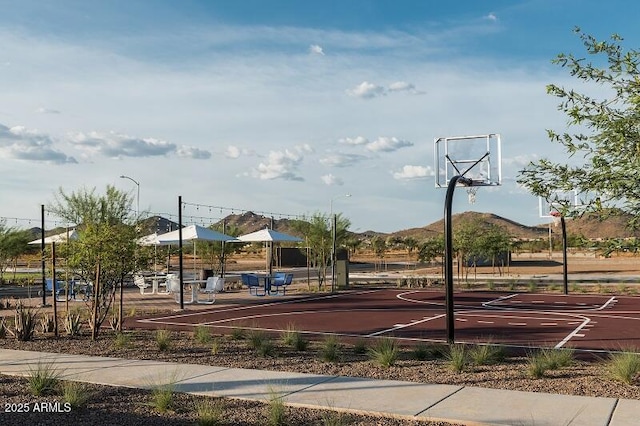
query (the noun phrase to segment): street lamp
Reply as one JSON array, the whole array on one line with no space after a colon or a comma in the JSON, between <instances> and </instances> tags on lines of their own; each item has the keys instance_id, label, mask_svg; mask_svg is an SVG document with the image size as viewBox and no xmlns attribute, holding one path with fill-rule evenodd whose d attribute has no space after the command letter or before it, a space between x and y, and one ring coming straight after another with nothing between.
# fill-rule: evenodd
<instances>
[{"instance_id":1,"label":"street lamp","mask_svg":"<svg viewBox=\"0 0 640 426\"><path fill-rule=\"evenodd\" d=\"M335 277L336 273L335 268L336 259L337 225L337 217L333 213L333 200L339 198L345 197L346 198L351 197L351 194L345 194L343 195L337 196L330 199L330 215L332 234L332 241L331 264L331 277L332 293L335 289Z\"/></svg>"},{"instance_id":2,"label":"street lamp","mask_svg":"<svg viewBox=\"0 0 640 426\"><path fill-rule=\"evenodd\" d=\"M137 188L137 195L136 214L136 218L138 218L139 214L140 202L139 204L140 198L140 186L139 182L132 178L128 176L124 175L120 175L119 177L125 179L127 179L131 181L136 184Z\"/></svg>"}]
</instances>

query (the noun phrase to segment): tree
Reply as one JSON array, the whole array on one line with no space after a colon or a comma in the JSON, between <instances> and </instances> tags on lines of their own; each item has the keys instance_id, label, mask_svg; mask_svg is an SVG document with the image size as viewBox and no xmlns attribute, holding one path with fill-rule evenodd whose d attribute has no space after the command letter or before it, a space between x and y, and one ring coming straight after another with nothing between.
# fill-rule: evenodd
<instances>
[{"instance_id":1,"label":"tree","mask_svg":"<svg viewBox=\"0 0 640 426\"><path fill-rule=\"evenodd\" d=\"M386 253L389 248L385 239L379 236L374 236L371 240L371 246L374 253L380 260L381 269L384 264L384 258Z\"/></svg>"},{"instance_id":2,"label":"tree","mask_svg":"<svg viewBox=\"0 0 640 426\"><path fill-rule=\"evenodd\" d=\"M6 269L13 263L15 268L15 263L19 256L28 250L28 243L31 238L29 231L25 230L18 230L14 228L6 226L5 222L0 222L0 282L3 280Z\"/></svg>"},{"instance_id":3,"label":"tree","mask_svg":"<svg viewBox=\"0 0 640 426\"><path fill-rule=\"evenodd\" d=\"M107 186L105 195L96 195L95 189L89 190L84 189L67 194L61 188L49 210L58 216L72 223L83 224L78 228L79 236L78 241L72 241L66 246L69 251L68 264L72 271L84 281L92 283L92 294L87 303L90 310L90 327L92 331L92 339L96 340L101 326L106 318L115 299L117 288L122 289L124 278L137 270L146 266L149 259L140 255L143 251L139 250L136 241L138 234L135 225L135 218L132 214L132 197L112 186Z\"/></svg>"},{"instance_id":4,"label":"tree","mask_svg":"<svg viewBox=\"0 0 640 426\"><path fill-rule=\"evenodd\" d=\"M331 217L322 213L316 213L308 220L296 220L291 222L292 228L299 233L305 236L305 241L309 248L309 260L312 267L317 270L318 278L318 289L323 288L326 281L327 269L330 264L333 241L331 233ZM348 229L351 225L351 222L340 214L336 214L336 248L344 248L348 238Z\"/></svg>"},{"instance_id":5,"label":"tree","mask_svg":"<svg viewBox=\"0 0 640 426\"><path fill-rule=\"evenodd\" d=\"M578 79L583 87L596 89L592 95L550 84L546 87L548 93L560 99L558 109L567 115L569 129L578 128L575 132L556 133L553 129L547 131L551 142L563 144L570 163L545 159L530 163L520 174L517 182L528 188L534 195L548 197L556 190L577 190L581 197L592 196L591 200L582 200L586 205L585 211L596 211L601 217L618 213L630 213L629 226L640 227L640 151L640 51L633 49L626 51L621 44L623 39L615 34L607 41L600 41L576 28L575 33L580 37L588 54L593 57L593 62L570 54L560 54L551 62L569 70L570 74ZM572 214L568 205L564 206L562 214Z\"/></svg>"}]
</instances>

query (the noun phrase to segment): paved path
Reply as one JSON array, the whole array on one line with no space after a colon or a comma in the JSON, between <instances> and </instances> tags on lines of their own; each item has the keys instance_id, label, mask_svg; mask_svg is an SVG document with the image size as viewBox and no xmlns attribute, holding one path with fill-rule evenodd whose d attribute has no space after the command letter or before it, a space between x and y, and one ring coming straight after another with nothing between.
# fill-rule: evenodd
<instances>
[{"instance_id":1,"label":"paved path","mask_svg":"<svg viewBox=\"0 0 640 426\"><path fill-rule=\"evenodd\" d=\"M151 388L165 378L176 380L175 391L204 395L268 401L275 391L283 397L285 403L290 405L379 414L410 419L439 420L468 425L494 425L543 426L547 425L616 426L637 425L640 411L640 401L610 398L600 398L500 390L450 385L439 385L334 376L171 363L145 360L133 360L0 349L0 374L26 376L41 363L51 364L59 370L63 379L107 385L140 388Z\"/></svg>"}]
</instances>

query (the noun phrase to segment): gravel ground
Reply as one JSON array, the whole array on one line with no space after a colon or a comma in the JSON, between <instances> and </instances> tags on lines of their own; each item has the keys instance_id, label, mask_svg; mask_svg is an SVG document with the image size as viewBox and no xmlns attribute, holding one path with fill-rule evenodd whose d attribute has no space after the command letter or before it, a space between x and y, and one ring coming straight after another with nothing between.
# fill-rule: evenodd
<instances>
[{"instance_id":1,"label":"gravel ground","mask_svg":"<svg viewBox=\"0 0 640 426\"><path fill-rule=\"evenodd\" d=\"M255 356L263 356L259 364L264 369L309 373L448 384L527 391L620 398L640 399L640 380L629 386L609 379L603 361L575 361L571 366L547 372L543 379L528 378L526 357L512 356L495 365L469 367L465 372L453 372L447 360L440 358L423 361L415 360L413 348L402 348L398 361L392 367L383 367L371 360L367 353L356 354L353 345L341 344L338 361L326 362L320 358L324 342L311 342L305 351L297 351L284 344L279 337L272 337L273 350L267 355L256 354L247 335L244 339L234 339L230 336L213 336L208 343L197 342L192 333L172 331L169 349L159 350L154 331L139 330L126 333L131 337L125 346L117 346L115 335L110 331L105 331L97 341L93 342L87 336L54 338L50 336L38 335L34 341L21 342L11 339L0 339L0 347L26 350L95 355L135 359L147 359L242 368L256 368ZM199 418L195 406L204 398L185 395L175 395L173 406L169 411L162 413L155 408L149 391L88 385L89 400L85 407L53 415L38 413L3 413L0 418L2 425L21 424L26 420L32 424L107 424L129 425L176 424L192 424ZM289 425L326 424L382 425L413 424L445 425L443 423L415 422L404 420L287 407L285 417ZM223 406L222 424L247 425L269 424L270 403L224 399L212 399ZM0 392L4 410L9 403L27 404L33 410L37 401L62 401L60 396L32 397L25 379L0 376Z\"/></svg>"}]
</instances>

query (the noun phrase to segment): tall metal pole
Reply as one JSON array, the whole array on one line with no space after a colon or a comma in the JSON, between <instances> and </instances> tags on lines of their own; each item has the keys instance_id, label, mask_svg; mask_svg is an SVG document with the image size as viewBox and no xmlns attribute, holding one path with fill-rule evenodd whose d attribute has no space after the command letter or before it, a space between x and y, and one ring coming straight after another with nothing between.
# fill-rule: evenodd
<instances>
[{"instance_id":1,"label":"tall metal pole","mask_svg":"<svg viewBox=\"0 0 640 426\"><path fill-rule=\"evenodd\" d=\"M445 199L444 216L444 224L445 242L444 246L445 256L445 272L446 294L445 298L446 312L446 328L447 340L449 344L455 343L454 306L453 294L454 290L453 281L453 252L452 211L452 205L453 197L456 185L460 182L466 185L470 185L472 181L461 176L454 176L449 182Z\"/></svg>"},{"instance_id":2,"label":"tall metal pole","mask_svg":"<svg viewBox=\"0 0 640 426\"><path fill-rule=\"evenodd\" d=\"M563 249L563 273L564 295L568 294L568 278L567 255L567 240L566 225L564 215L561 215L560 217L562 233Z\"/></svg>"},{"instance_id":3,"label":"tall metal pole","mask_svg":"<svg viewBox=\"0 0 640 426\"><path fill-rule=\"evenodd\" d=\"M184 298L183 289L184 285L183 274L183 252L182 229L182 197L178 195L178 224L179 228L178 232L179 236L179 271L180 293L180 310L184 309Z\"/></svg>"},{"instance_id":4,"label":"tall metal pole","mask_svg":"<svg viewBox=\"0 0 640 426\"><path fill-rule=\"evenodd\" d=\"M121 175L120 178L127 179L133 182L137 187L137 195L136 214L136 218L138 218L140 211L140 186L139 182L134 179L130 177L125 175Z\"/></svg>"},{"instance_id":5,"label":"tall metal pole","mask_svg":"<svg viewBox=\"0 0 640 426\"><path fill-rule=\"evenodd\" d=\"M42 295L42 307L46 306L46 270L45 247L45 206L41 204L41 230L42 228L41 237L41 269L42 275L41 279Z\"/></svg>"}]
</instances>

